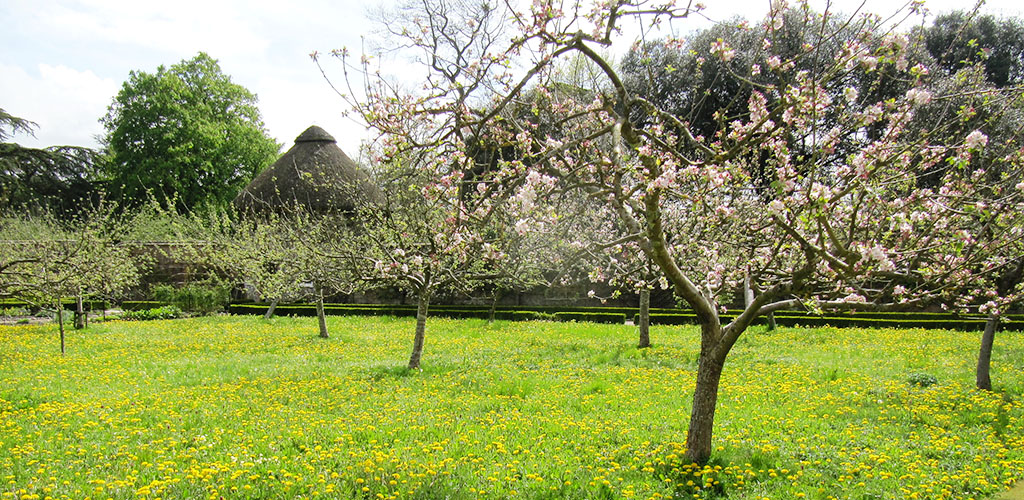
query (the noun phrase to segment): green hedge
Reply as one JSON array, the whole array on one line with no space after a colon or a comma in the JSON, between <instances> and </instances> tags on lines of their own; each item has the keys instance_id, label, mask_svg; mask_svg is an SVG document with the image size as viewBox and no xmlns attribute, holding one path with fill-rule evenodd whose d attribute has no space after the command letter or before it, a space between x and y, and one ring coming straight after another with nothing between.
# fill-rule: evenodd
<instances>
[{"instance_id":1,"label":"green hedge","mask_svg":"<svg viewBox=\"0 0 1024 500\"><path fill-rule=\"evenodd\" d=\"M794 311L783 311L775 314L777 324L784 326L814 326L902 328L930 328L976 330L983 328L985 320L979 316L958 316L952 313L902 313L898 312L836 313L825 316L810 315ZM496 308L495 319L517 321L543 319L619 324L631 315L637 324L640 319L634 308L568 308L560 310L556 307L542 306L525 306L521 309ZM385 315L407 317L415 316L417 307L409 305L368 304L326 304L324 312L328 315L352 315L375 316ZM489 318L491 308L484 306L435 305L430 307L430 316L457 318ZM675 309L652 309L651 325L676 325L697 324L696 314ZM287 304L276 307L275 314L285 316L316 316L315 304ZM229 306L229 312L233 314L264 314L267 308L265 304L240 303ZM1024 315L1008 315L1000 328L1011 331L1024 329ZM730 321L734 318L735 310L720 317L723 323ZM765 324L767 319L760 316L754 324Z\"/></svg>"},{"instance_id":2,"label":"green hedge","mask_svg":"<svg viewBox=\"0 0 1024 500\"><path fill-rule=\"evenodd\" d=\"M0 308L14 308L35 309L41 306L38 304L31 304L22 300L10 299L4 299L0 301ZM86 311L95 310L101 310L106 308L107 304L104 300L83 300L83 306ZM74 311L77 307L75 299L64 299L62 302L63 308L66 310Z\"/></svg>"},{"instance_id":3,"label":"green hedge","mask_svg":"<svg viewBox=\"0 0 1024 500\"><path fill-rule=\"evenodd\" d=\"M626 314L617 312L558 312L553 315L560 321L568 321L587 322L611 324L625 324Z\"/></svg>"},{"instance_id":4,"label":"green hedge","mask_svg":"<svg viewBox=\"0 0 1024 500\"><path fill-rule=\"evenodd\" d=\"M550 314L537 311L524 311L496 310L494 319L511 321L544 320L611 322L624 323L625 315L621 313L572 313ZM355 307L347 306L325 305L325 315L394 316L412 317L416 315L416 308L408 306ZM441 306L429 309L429 315L435 317L488 319L490 315L489 308L461 309ZM289 316L316 316L316 306L304 304L277 305L274 315ZM260 304L232 304L229 308L229 313L235 314L264 315L268 306Z\"/></svg>"},{"instance_id":5,"label":"green hedge","mask_svg":"<svg viewBox=\"0 0 1024 500\"><path fill-rule=\"evenodd\" d=\"M776 323L781 326L822 326L864 328L907 328L948 329L970 331L979 331L984 328L986 320L974 318L946 319L935 319L910 315L898 318L879 318L857 317L811 316L807 315L799 316L795 315L783 316L776 315ZM696 315L688 314L650 314L650 325L684 325L697 324ZM1001 323L1001 329L1007 331L1024 331L1024 322L1014 321ZM753 324L767 324L767 317L758 317ZM730 317L722 317L721 321L725 323L734 319ZM634 317L634 323L639 323L639 314Z\"/></svg>"},{"instance_id":6,"label":"green hedge","mask_svg":"<svg viewBox=\"0 0 1024 500\"><path fill-rule=\"evenodd\" d=\"M147 310L161 307L165 304L157 301L122 301L120 305L121 309L125 311L132 311Z\"/></svg>"}]
</instances>

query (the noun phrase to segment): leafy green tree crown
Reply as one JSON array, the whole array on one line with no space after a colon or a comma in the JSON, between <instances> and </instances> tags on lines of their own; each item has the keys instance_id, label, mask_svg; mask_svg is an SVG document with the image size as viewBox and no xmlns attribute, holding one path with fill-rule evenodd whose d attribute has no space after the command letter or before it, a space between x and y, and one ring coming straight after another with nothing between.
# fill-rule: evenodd
<instances>
[{"instance_id":1,"label":"leafy green tree crown","mask_svg":"<svg viewBox=\"0 0 1024 500\"><path fill-rule=\"evenodd\" d=\"M151 195L181 211L201 206L224 207L261 170L274 160L280 148L279 144L268 136L257 107L257 97L222 72L216 60L200 52L196 57L167 68L160 66L154 74L133 70L101 121L107 132L105 139L110 155L109 172L112 192L126 204L138 204Z\"/></svg>"}]
</instances>

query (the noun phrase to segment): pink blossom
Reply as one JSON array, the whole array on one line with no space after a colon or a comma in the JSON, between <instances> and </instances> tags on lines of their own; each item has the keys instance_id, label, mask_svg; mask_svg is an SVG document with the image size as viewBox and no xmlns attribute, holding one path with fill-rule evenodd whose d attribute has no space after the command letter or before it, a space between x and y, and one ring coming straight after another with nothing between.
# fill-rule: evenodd
<instances>
[{"instance_id":1,"label":"pink blossom","mask_svg":"<svg viewBox=\"0 0 1024 500\"><path fill-rule=\"evenodd\" d=\"M919 106L927 104L931 101L932 93L919 87L916 87L909 90L906 94L906 99L916 106Z\"/></svg>"},{"instance_id":2,"label":"pink blossom","mask_svg":"<svg viewBox=\"0 0 1024 500\"><path fill-rule=\"evenodd\" d=\"M986 146L988 141L988 137L983 133L979 130L975 130L968 135L965 140L965 146L969 149L977 149L982 148Z\"/></svg>"},{"instance_id":3,"label":"pink blossom","mask_svg":"<svg viewBox=\"0 0 1024 500\"><path fill-rule=\"evenodd\" d=\"M843 95L846 101L851 104L855 103L858 97L859 93L857 89L853 87L848 87L843 90Z\"/></svg>"},{"instance_id":4,"label":"pink blossom","mask_svg":"<svg viewBox=\"0 0 1024 500\"><path fill-rule=\"evenodd\" d=\"M735 50L731 48L727 42L720 38L710 44L710 50L712 54L716 56L724 62L727 62L731 60L735 57Z\"/></svg>"}]
</instances>

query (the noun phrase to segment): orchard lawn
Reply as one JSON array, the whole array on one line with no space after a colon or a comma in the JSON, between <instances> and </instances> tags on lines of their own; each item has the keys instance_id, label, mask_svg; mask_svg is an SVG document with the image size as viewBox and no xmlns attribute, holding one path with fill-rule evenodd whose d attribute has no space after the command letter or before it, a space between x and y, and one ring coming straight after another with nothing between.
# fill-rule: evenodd
<instances>
[{"instance_id":1,"label":"orchard lawn","mask_svg":"<svg viewBox=\"0 0 1024 500\"><path fill-rule=\"evenodd\" d=\"M754 330L741 338L727 366L716 421L714 459L705 467L682 463L699 337L696 327L653 327L651 349L636 350L636 328L616 325L430 319L421 373L405 370L415 319L329 317L332 339L319 339L314 318L215 317L183 320L97 324L68 334L68 355L60 357L55 325L0 327L0 498L614 498L766 498L777 499L986 498L1024 478L1024 335L1004 332L997 337L993 366L996 393L972 388L978 334L945 331L784 328L769 334Z\"/></svg>"}]
</instances>

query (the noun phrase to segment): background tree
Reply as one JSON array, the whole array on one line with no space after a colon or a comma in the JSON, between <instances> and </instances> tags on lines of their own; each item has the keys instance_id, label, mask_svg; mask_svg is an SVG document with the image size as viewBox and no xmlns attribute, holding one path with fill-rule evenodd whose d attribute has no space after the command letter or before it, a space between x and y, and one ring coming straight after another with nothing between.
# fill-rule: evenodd
<instances>
[{"instance_id":1,"label":"background tree","mask_svg":"<svg viewBox=\"0 0 1024 500\"><path fill-rule=\"evenodd\" d=\"M275 159L281 146L268 136L258 110L256 96L224 75L216 61L203 52L195 57L167 68L160 66L154 74L134 70L101 120L107 133L103 139L110 156L107 170L112 194L125 205L137 206L151 195L163 204L174 199L174 208L183 211L204 206L225 207L252 178Z\"/></svg>"},{"instance_id":2,"label":"background tree","mask_svg":"<svg viewBox=\"0 0 1024 500\"><path fill-rule=\"evenodd\" d=\"M89 148L70 146L54 146L40 149L24 147L8 140L18 133L34 134L36 123L14 116L0 109L0 208L32 208L72 215L84 205L93 206L98 204L103 183L100 179L101 170L99 156L96 151Z\"/></svg>"},{"instance_id":3,"label":"background tree","mask_svg":"<svg viewBox=\"0 0 1024 500\"><path fill-rule=\"evenodd\" d=\"M701 134L674 113L624 84L623 75L594 48L610 46L625 23L655 24L689 16L690 8L642 2L611 1L587 12L561 10L556 2L540 1L512 15L517 33L509 50L484 58L497 64L469 61L469 69L495 72L477 77L488 82L488 92L469 95L451 79L437 78L423 94L371 93L363 115L393 141L426 152L450 143L459 148L469 136L514 145L527 154L521 160L499 161L490 184L496 192L517 198L527 195L536 184L554 182L581 189L606 205L631 240L662 270L676 294L695 311L701 330L701 345L687 441L687 458L699 463L709 460L718 389L727 357L744 330L758 317L783 308L889 308L943 301L972 275L971 270L1014 236L987 234L970 208L991 188L972 163L987 142L986 131L975 130L965 136L909 129L921 105L948 98L926 89L928 68L912 63L910 39L875 16L859 16L834 24L832 14L801 10L810 34L795 50L775 43L787 22L781 1L764 21L744 27L765 41L757 58L765 64L729 66L740 54L725 38L709 42L705 65L727 65L749 89L741 115L722 110L714 133ZM584 55L602 69L610 90L585 102L560 101L537 113L556 115L571 132L560 139L544 132L548 129L504 112L544 81L559 58ZM744 280L758 292L735 319L722 319L723 299L730 300ZM885 71L907 90L886 96L862 85ZM942 188L921 187L916 180L942 164ZM1008 192L1003 207L1020 206L1021 192ZM415 36L405 38L410 46L428 52L432 47ZM763 72L777 73L777 83L761 84L756 77ZM423 28L408 33L430 33L424 20ZM632 110L643 109L643 123Z\"/></svg>"},{"instance_id":4,"label":"background tree","mask_svg":"<svg viewBox=\"0 0 1024 500\"><path fill-rule=\"evenodd\" d=\"M972 11L957 11L937 16L931 26L920 30L926 48L942 69L951 74L963 68L979 64L983 65L986 78L992 85L1000 88L1024 85L1024 23L1018 18L1001 18Z\"/></svg>"}]
</instances>

